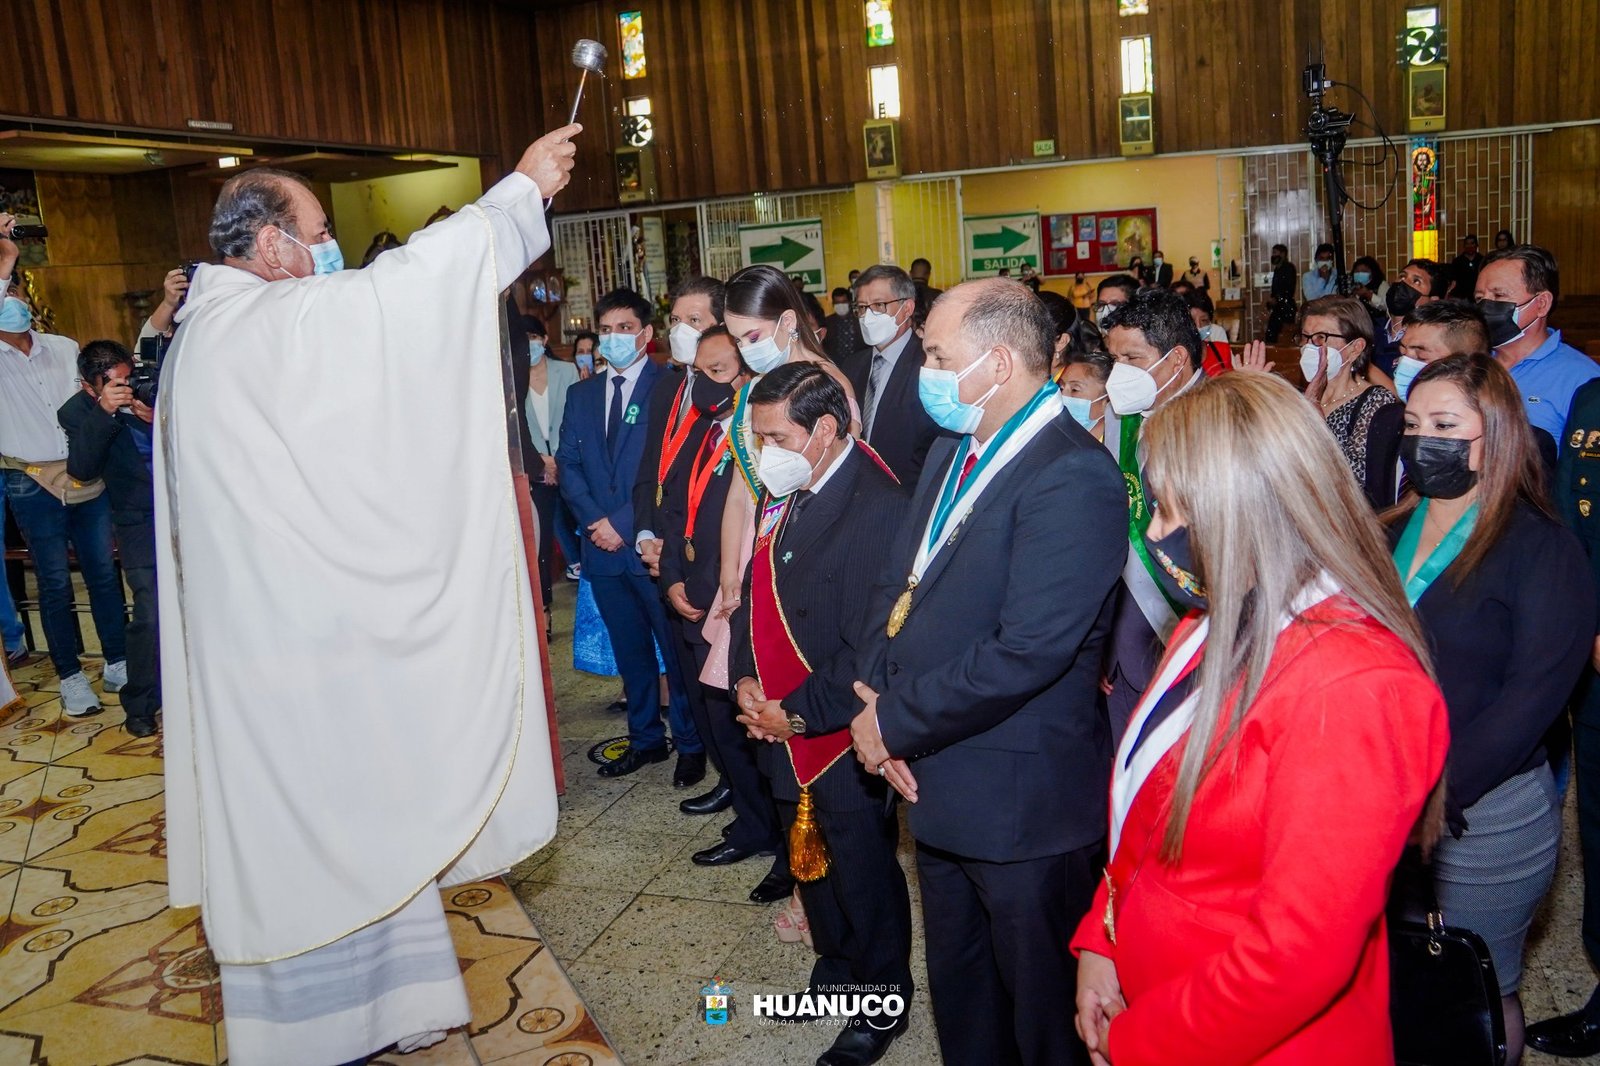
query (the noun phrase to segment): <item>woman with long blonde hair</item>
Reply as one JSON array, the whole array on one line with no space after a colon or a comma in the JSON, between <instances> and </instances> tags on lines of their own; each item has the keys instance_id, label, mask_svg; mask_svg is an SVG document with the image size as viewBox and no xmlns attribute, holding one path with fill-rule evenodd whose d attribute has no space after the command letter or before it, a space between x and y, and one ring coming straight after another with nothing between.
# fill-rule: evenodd
<instances>
[{"instance_id":1,"label":"woman with long blonde hair","mask_svg":"<svg viewBox=\"0 0 1600 1066\"><path fill-rule=\"evenodd\" d=\"M1441 776L1448 739L1445 705L1427 665L1426 646L1370 506L1315 411L1285 382L1265 375L1229 373L1169 403L1147 423L1147 490L1155 512L1146 539L1171 594L1192 606L1130 724L1113 766L1111 859L1096 901L1073 941L1079 957L1078 1028L1098 1062L1124 1066L1180 1063L1375 1066L1393 1062L1384 909L1393 870Z\"/></svg>"}]
</instances>

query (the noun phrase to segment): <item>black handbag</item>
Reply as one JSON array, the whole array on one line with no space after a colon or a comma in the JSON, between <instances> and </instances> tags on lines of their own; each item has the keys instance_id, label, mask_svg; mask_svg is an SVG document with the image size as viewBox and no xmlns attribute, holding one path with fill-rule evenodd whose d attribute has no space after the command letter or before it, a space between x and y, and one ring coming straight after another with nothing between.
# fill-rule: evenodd
<instances>
[{"instance_id":1,"label":"black handbag","mask_svg":"<svg viewBox=\"0 0 1600 1066\"><path fill-rule=\"evenodd\" d=\"M1422 922L1402 918L1389 922L1391 1018L1398 1066L1503 1066L1506 1059L1506 1040L1498 984L1491 955L1483 938L1471 931L1446 925L1436 903Z\"/></svg>"}]
</instances>

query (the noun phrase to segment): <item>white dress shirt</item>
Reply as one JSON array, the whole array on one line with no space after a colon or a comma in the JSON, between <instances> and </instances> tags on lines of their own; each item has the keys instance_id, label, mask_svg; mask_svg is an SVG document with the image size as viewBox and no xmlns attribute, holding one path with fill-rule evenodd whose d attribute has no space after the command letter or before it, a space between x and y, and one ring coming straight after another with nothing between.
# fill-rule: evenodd
<instances>
[{"instance_id":1,"label":"white dress shirt","mask_svg":"<svg viewBox=\"0 0 1600 1066\"><path fill-rule=\"evenodd\" d=\"M47 463L67 458L67 439L57 420L57 410L79 389L77 365L78 343L58 335L33 332L31 354L26 355L8 343L0 342L0 454L24 461Z\"/></svg>"},{"instance_id":2,"label":"white dress shirt","mask_svg":"<svg viewBox=\"0 0 1600 1066\"><path fill-rule=\"evenodd\" d=\"M634 401L633 397L640 377L648 360L648 356L642 353L626 370L619 370L613 366L608 366L605 372L605 391L603 405L603 416L606 432L610 434L611 428L610 423L612 398L616 391L615 379L620 376L624 383L621 390L623 414Z\"/></svg>"}]
</instances>

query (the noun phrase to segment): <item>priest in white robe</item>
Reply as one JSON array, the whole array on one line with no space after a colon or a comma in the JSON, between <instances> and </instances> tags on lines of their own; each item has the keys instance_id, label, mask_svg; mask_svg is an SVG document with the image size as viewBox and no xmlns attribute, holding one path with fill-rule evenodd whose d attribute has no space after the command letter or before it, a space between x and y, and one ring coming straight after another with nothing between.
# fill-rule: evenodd
<instances>
[{"instance_id":1,"label":"priest in white robe","mask_svg":"<svg viewBox=\"0 0 1600 1066\"><path fill-rule=\"evenodd\" d=\"M229 1053L234 1066L333 1066L389 1046L422 1047L471 1017L437 888L502 872L552 839L557 812L534 612L508 455L496 296L549 246L542 202L568 183L577 126L566 126L532 144L515 170L480 199L359 271L342 271L324 211L304 181L283 172L248 171L223 185L209 236L224 265L198 268L165 363L158 406L156 483L171 905L198 905L221 972Z\"/></svg>"}]
</instances>

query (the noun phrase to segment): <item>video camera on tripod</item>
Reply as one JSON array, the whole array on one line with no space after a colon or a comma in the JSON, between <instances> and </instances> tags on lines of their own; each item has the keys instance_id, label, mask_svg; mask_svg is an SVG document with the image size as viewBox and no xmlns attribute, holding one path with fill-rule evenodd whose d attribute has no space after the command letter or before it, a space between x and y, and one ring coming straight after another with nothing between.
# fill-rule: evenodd
<instances>
[{"instance_id":1,"label":"video camera on tripod","mask_svg":"<svg viewBox=\"0 0 1600 1066\"><path fill-rule=\"evenodd\" d=\"M1342 223L1344 206L1349 198L1339 177L1340 157L1346 142L1347 132L1356 116L1326 104L1324 94L1335 84L1327 78L1324 63L1314 63L1303 69L1302 76L1302 89L1314 105L1308 117L1305 130L1311 148L1323 171L1325 195L1334 250L1338 293L1348 296L1351 286L1347 271Z\"/></svg>"}]
</instances>

